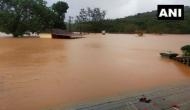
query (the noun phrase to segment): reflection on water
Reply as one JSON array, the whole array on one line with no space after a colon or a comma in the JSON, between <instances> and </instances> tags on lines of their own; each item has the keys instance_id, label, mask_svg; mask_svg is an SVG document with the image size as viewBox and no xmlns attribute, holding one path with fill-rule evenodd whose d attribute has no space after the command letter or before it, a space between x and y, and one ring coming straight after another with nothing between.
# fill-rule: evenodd
<instances>
[{"instance_id":1,"label":"reflection on water","mask_svg":"<svg viewBox=\"0 0 190 110\"><path fill-rule=\"evenodd\" d=\"M66 106L92 100L102 99L102 97L115 96L130 92L143 90L155 87L167 85L181 81L190 80L190 69L185 65L165 59L160 58L159 53L163 50L168 49L173 51L180 52L180 47L190 43L190 35L164 35L160 36L156 35L146 35L140 38L135 35L119 35L109 34L105 36L97 34L95 35L86 35L87 39L67 40L39 39L17 39L9 38L0 40L0 110L42 110L59 106Z\"/></svg>"}]
</instances>

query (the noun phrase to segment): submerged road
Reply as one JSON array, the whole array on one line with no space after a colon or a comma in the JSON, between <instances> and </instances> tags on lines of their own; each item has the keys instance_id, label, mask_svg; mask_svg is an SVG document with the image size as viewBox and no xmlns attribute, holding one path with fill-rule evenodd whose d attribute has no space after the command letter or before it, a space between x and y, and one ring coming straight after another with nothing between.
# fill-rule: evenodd
<instances>
[{"instance_id":1,"label":"submerged road","mask_svg":"<svg viewBox=\"0 0 190 110\"><path fill-rule=\"evenodd\" d=\"M73 110L189 110L190 108L190 85L182 85L184 86L166 88L152 91L144 93L139 94L135 96L123 98L115 100L109 100L109 101L97 104L83 105L70 109Z\"/></svg>"}]
</instances>

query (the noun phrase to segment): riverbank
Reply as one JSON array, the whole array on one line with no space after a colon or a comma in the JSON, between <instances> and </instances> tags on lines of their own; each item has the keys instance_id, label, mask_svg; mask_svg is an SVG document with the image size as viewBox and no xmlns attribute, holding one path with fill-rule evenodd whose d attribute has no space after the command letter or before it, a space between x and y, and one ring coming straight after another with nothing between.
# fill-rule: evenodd
<instances>
[{"instance_id":1,"label":"riverbank","mask_svg":"<svg viewBox=\"0 0 190 110\"><path fill-rule=\"evenodd\" d=\"M135 95L128 97L117 98L107 99L107 101L92 104L85 104L75 107L66 110L189 110L190 106L190 88L189 81L188 83L179 85L177 86L160 88L158 89L146 92L139 93Z\"/></svg>"}]
</instances>

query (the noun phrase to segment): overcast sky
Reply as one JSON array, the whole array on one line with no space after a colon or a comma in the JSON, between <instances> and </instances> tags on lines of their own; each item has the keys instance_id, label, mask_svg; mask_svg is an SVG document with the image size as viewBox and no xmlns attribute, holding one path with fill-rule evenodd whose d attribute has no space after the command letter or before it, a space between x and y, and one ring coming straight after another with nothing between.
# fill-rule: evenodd
<instances>
[{"instance_id":1,"label":"overcast sky","mask_svg":"<svg viewBox=\"0 0 190 110\"><path fill-rule=\"evenodd\" d=\"M145 12L149 11L156 10L158 4L182 4L186 6L190 6L190 0L63 0L61 1L66 1L69 5L70 8L69 9L66 15L68 18L68 16L72 16L75 17L79 12L81 8L92 7L92 8L96 7L100 8L104 10L106 10L107 16L106 14L106 18L121 18L126 16L133 15L138 13ZM49 5L50 4L56 2L61 0L47 0Z\"/></svg>"}]
</instances>

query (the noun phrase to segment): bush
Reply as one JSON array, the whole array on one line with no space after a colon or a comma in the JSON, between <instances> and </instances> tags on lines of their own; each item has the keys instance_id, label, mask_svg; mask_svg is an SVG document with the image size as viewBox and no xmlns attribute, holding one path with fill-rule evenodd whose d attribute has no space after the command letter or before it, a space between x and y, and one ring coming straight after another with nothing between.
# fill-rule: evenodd
<instances>
[{"instance_id":1,"label":"bush","mask_svg":"<svg viewBox=\"0 0 190 110\"><path fill-rule=\"evenodd\" d=\"M183 53L184 56L190 56L190 45L185 45L187 46L183 46L181 49Z\"/></svg>"}]
</instances>

